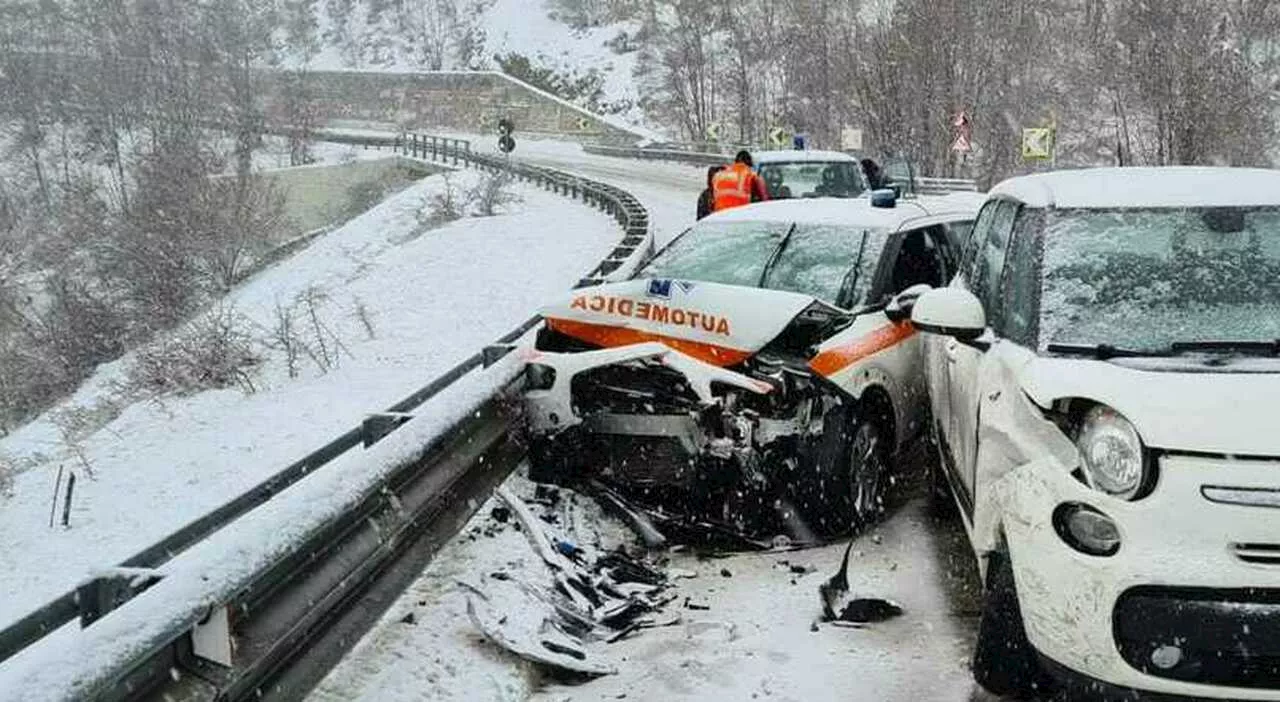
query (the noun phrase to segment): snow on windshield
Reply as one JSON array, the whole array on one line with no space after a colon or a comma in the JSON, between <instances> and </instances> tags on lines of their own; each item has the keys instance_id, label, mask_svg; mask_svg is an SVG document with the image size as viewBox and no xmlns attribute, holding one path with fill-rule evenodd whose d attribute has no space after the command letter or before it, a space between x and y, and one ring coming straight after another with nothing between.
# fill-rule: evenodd
<instances>
[{"instance_id":1,"label":"snow on windshield","mask_svg":"<svg viewBox=\"0 0 1280 702\"><path fill-rule=\"evenodd\" d=\"M854 304L863 301L871 284L887 235L883 230L868 230L849 226L800 224L788 244L772 267L764 287L804 293L829 302L836 302L842 287L847 282L851 286L852 294L848 299Z\"/></svg>"},{"instance_id":2,"label":"snow on windshield","mask_svg":"<svg viewBox=\"0 0 1280 702\"><path fill-rule=\"evenodd\" d=\"M862 301L871 284L887 235L884 231L829 224L797 224L790 237L785 238L791 224L784 222L701 222L662 252L639 273L639 277L683 279L782 290L806 294L828 302L835 302L846 285L850 286L852 302Z\"/></svg>"},{"instance_id":3,"label":"snow on windshield","mask_svg":"<svg viewBox=\"0 0 1280 702\"><path fill-rule=\"evenodd\" d=\"M758 286L768 260L789 229L790 224L785 222L736 221L732 222L706 222L700 223L680 237L641 270L639 277L669 278L754 287Z\"/></svg>"},{"instance_id":4,"label":"snow on windshield","mask_svg":"<svg viewBox=\"0 0 1280 702\"><path fill-rule=\"evenodd\" d=\"M1063 210L1052 214L1045 236L1043 297L1041 308L1042 340L1048 343L1102 344L1158 351L1177 341L1244 340L1269 341L1280 337L1280 208L1194 208L1149 210Z\"/></svg>"}]
</instances>

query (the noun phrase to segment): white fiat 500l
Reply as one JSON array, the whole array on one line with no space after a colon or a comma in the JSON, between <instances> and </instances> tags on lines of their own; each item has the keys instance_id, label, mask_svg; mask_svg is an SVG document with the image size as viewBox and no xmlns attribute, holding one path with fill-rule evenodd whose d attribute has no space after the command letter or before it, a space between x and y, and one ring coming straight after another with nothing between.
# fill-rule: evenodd
<instances>
[{"instance_id":1,"label":"white fiat 500l","mask_svg":"<svg viewBox=\"0 0 1280 702\"><path fill-rule=\"evenodd\" d=\"M1018 695L1063 682L1093 700L1149 691L1197 699L1280 699L1280 171L1209 168L1131 168L1055 172L1012 179L993 188L976 222L951 287L930 291L916 303L911 318L924 335L928 380L943 481L955 497L987 587L973 667L976 679L993 692Z\"/></svg>"}]
</instances>

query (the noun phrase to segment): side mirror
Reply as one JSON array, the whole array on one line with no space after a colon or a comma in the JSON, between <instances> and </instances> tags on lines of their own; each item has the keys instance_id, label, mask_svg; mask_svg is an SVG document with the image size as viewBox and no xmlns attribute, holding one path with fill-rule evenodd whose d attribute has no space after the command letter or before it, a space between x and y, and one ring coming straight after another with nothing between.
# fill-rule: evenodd
<instances>
[{"instance_id":1,"label":"side mirror","mask_svg":"<svg viewBox=\"0 0 1280 702\"><path fill-rule=\"evenodd\" d=\"M948 287L931 290L920 296L912 307L911 318L914 325L922 331L929 333L951 336L963 342L974 341L985 332L987 324L984 311L980 301L970 292L961 288Z\"/></svg>"},{"instance_id":2,"label":"side mirror","mask_svg":"<svg viewBox=\"0 0 1280 702\"><path fill-rule=\"evenodd\" d=\"M887 302L883 311L886 316L894 323L910 318L914 306L919 298L933 289L929 284L921 283L912 286L894 296Z\"/></svg>"}]
</instances>

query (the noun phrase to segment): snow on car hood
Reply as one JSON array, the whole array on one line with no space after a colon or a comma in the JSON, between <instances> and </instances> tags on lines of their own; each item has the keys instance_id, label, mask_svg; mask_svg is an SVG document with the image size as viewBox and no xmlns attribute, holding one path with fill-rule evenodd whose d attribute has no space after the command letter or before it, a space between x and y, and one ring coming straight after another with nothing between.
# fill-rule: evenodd
<instances>
[{"instance_id":1,"label":"snow on car hood","mask_svg":"<svg viewBox=\"0 0 1280 702\"><path fill-rule=\"evenodd\" d=\"M1201 364L1135 359L1108 361L1038 357L1027 363L1019 372L1020 385L1037 404L1046 408L1056 399L1076 397L1086 398L1111 406L1130 420L1148 446L1170 450L1257 456L1280 456L1280 432L1275 431L1275 406L1280 394L1280 359L1242 359L1241 363L1258 370L1258 363L1268 363L1274 372L1215 372Z\"/></svg>"},{"instance_id":2,"label":"snow on car hood","mask_svg":"<svg viewBox=\"0 0 1280 702\"><path fill-rule=\"evenodd\" d=\"M657 340L696 358L720 366L735 365L758 351L781 333L796 316L815 301L814 297L785 291L666 279L639 279L575 290L564 300L543 309L542 314L551 328L580 340L607 348Z\"/></svg>"}]
</instances>

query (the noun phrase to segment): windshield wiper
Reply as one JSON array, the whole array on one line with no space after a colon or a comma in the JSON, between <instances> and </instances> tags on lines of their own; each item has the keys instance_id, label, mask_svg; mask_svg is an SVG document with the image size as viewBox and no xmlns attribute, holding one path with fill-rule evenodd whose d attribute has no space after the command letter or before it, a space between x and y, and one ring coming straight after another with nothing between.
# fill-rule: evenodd
<instances>
[{"instance_id":1,"label":"windshield wiper","mask_svg":"<svg viewBox=\"0 0 1280 702\"><path fill-rule=\"evenodd\" d=\"M777 247L772 253L765 265L759 280L757 287L764 288L769 275L773 267L780 258L783 252L789 243L797 225L793 223L789 228Z\"/></svg>"},{"instance_id":2,"label":"windshield wiper","mask_svg":"<svg viewBox=\"0 0 1280 702\"><path fill-rule=\"evenodd\" d=\"M857 256L853 266L846 274L842 282L839 295L842 297L846 290L851 294L855 294L858 280L860 273L860 266L865 253L870 231L864 229L862 235ZM850 305L857 302L856 299L848 301ZM864 307L872 307L875 305L864 305Z\"/></svg>"},{"instance_id":3,"label":"windshield wiper","mask_svg":"<svg viewBox=\"0 0 1280 702\"><path fill-rule=\"evenodd\" d=\"M1196 341L1176 341L1171 346L1172 352L1183 352L1206 351L1255 353L1276 356L1280 356L1280 338L1271 341L1259 340L1218 340Z\"/></svg>"},{"instance_id":4,"label":"windshield wiper","mask_svg":"<svg viewBox=\"0 0 1280 702\"><path fill-rule=\"evenodd\" d=\"M1046 347L1049 352L1071 355L1079 355L1092 356L1100 360L1106 360L1112 358L1137 357L1153 357L1168 356L1170 351L1132 349L1122 348L1107 344L1073 344L1051 343Z\"/></svg>"}]
</instances>

